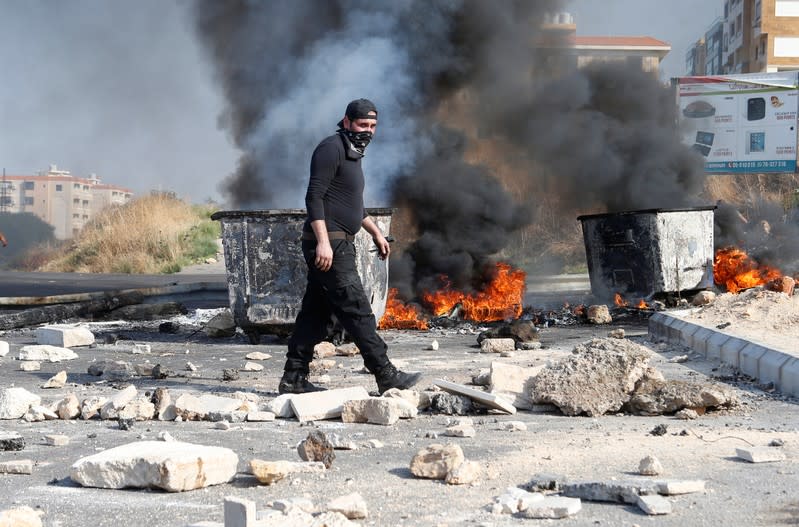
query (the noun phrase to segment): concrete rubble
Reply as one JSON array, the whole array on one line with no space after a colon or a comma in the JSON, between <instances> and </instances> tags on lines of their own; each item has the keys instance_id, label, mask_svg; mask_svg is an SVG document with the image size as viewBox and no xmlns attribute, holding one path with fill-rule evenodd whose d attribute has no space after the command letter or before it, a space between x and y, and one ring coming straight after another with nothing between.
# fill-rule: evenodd
<instances>
[{"instance_id":1,"label":"concrete rubble","mask_svg":"<svg viewBox=\"0 0 799 527\"><path fill-rule=\"evenodd\" d=\"M22 451L25 447L25 439L17 432L0 431L0 451Z\"/></svg>"},{"instance_id":2,"label":"concrete rubble","mask_svg":"<svg viewBox=\"0 0 799 527\"><path fill-rule=\"evenodd\" d=\"M291 407L298 420L303 422L337 418L341 416L343 406L345 402L361 399L366 399L370 397L366 389L360 386L348 388L338 389L294 395L290 399Z\"/></svg>"},{"instance_id":3,"label":"concrete rubble","mask_svg":"<svg viewBox=\"0 0 799 527\"><path fill-rule=\"evenodd\" d=\"M0 527L43 527L42 518L44 512L34 510L33 508L26 506L20 506L4 510L0 510Z\"/></svg>"},{"instance_id":4,"label":"concrete rubble","mask_svg":"<svg viewBox=\"0 0 799 527\"><path fill-rule=\"evenodd\" d=\"M509 400L518 409L531 409L534 404L531 396L533 380L543 367L526 368L493 360L490 367L488 379L489 392Z\"/></svg>"},{"instance_id":5,"label":"concrete rubble","mask_svg":"<svg viewBox=\"0 0 799 527\"><path fill-rule=\"evenodd\" d=\"M0 358L5 357L10 351L10 346L8 342L3 340L0 340Z\"/></svg>"},{"instance_id":6,"label":"concrete rubble","mask_svg":"<svg viewBox=\"0 0 799 527\"><path fill-rule=\"evenodd\" d=\"M42 384L41 388L46 389L57 389L62 388L65 386L67 379L67 372L62 370L55 375L51 377L43 384Z\"/></svg>"},{"instance_id":7,"label":"concrete rubble","mask_svg":"<svg viewBox=\"0 0 799 527\"><path fill-rule=\"evenodd\" d=\"M344 423L369 423L383 425L393 425L401 419L415 418L418 412L417 407L401 398L370 397L370 398L346 401L342 406L341 418Z\"/></svg>"},{"instance_id":8,"label":"concrete rubble","mask_svg":"<svg viewBox=\"0 0 799 527\"><path fill-rule=\"evenodd\" d=\"M4 461L0 462L0 474L17 474L30 475L33 471L33 461L29 459L20 459L18 460Z\"/></svg>"},{"instance_id":9,"label":"concrete rubble","mask_svg":"<svg viewBox=\"0 0 799 527\"><path fill-rule=\"evenodd\" d=\"M786 459L786 455L780 448L768 446L763 447L753 447L737 448L735 449L737 458L753 463L764 463L782 461Z\"/></svg>"},{"instance_id":10,"label":"concrete rubble","mask_svg":"<svg viewBox=\"0 0 799 527\"><path fill-rule=\"evenodd\" d=\"M232 480L237 471L238 457L232 450L220 447L199 445L183 442L139 441L114 448L80 459L73 464L70 471L70 479L83 486L115 489L130 488L158 488L171 492L187 491L228 482Z\"/></svg>"},{"instance_id":11,"label":"concrete rubble","mask_svg":"<svg viewBox=\"0 0 799 527\"><path fill-rule=\"evenodd\" d=\"M485 353L494 353L511 352L516 349L516 343L514 339L510 338L487 338L480 342L481 351Z\"/></svg>"},{"instance_id":12,"label":"concrete rubble","mask_svg":"<svg viewBox=\"0 0 799 527\"><path fill-rule=\"evenodd\" d=\"M654 456L645 456L639 463L638 470L639 474L647 476L654 476L662 474L664 471L663 467L659 460Z\"/></svg>"},{"instance_id":13,"label":"concrete rubble","mask_svg":"<svg viewBox=\"0 0 799 527\"><path fill-rule=\"evenodd\" d=\"M328 502L326 506L327 511L340 513L349 519L364 519L368 517L368 508L366 502L360 494L357 492L336 498Z\"/></svg>"},{"instance_id":14,"label":"concrete rubble","mask_svg":"<svg viewBox=\"0 0 799 527\"><path fill-rule=\"evenodd\" d=\"M70 349L51 345L27 345L20 348L18 355L18 360L25 361L50 362L59 362L78 358L78 355Z\"/></svg>"},{"instance_id":15,"label":"concrete rubble","mask_svg":"<svg viewBox=\"0 0 799 527\"><path fill-rule=\"evenodd\" d=\"M587 308L587 320L593 324L609 324L613 322L609 309L607 305L601 304L603 305L592 305Z\"/></svg>"},{"instance_id":16,"label":"concrete rubble","mask_svg":"<svg viewBox=\"0 0 799 527\"><path fill-rule=\"evenodd\" d=\"M9 388L0 388L0 420L5 419L17 419L22 417L28 410L32 406L40 404L41 398L23 388L15 387Z\"/></svg>"},{"instance_id":17,"label":"concrete rubble","mask_svg":"<svg viewBox=\"0 0 799 527\"><path fill-rule=\"evenodd\" d=\"M298 445L297 450L301 459L305 461L318 462L322 462L327 470L331 467L336 457L333 446L322 431L318 430L314 430Z\"/></svg>"},{"instance_id":18,"label":"concrete rubble","mask_svg":"<svg viewBox=\"0 0 799 527\"><path fill-rule=\"evenodd\" d=\"M420 478L435 479L445 479L448 473L454 470L464 462L465 458L464 454L460 446L455 444L431 444L417 452L411 461L410 470L413 475Z\"/></svg>"},{"instance_id":19,"label":"concrete rubble","mask_svg":"<svg viewBox=\"0 0 799 527\"><path fill-rule=\"evenodd\" d=\"M49 345L64 348L87 346L94 344L95 340L94 334L88 329L84 327L73 325L60 324L56 325L49 325L35 329L36 342L41 345Z\"/></svg>"},{"instance_id":20,"label":"concrete rubble","mask_svg":"<svg viewBox=\"0 0 799 527\"><path fill-rule=\"evenodd\" d=\"M320 473L326 470L325 463L315 461L299 462L283 460L271 461L255 459L250 461L250 468L252 473L261 484L270 485L282 480L288 476L293 474L304 473Z\"/></svg>"},{"instance_id":21,"label":"concrete rubble","mask_svg":"<svg viewBox=\"0 0 799 527\"><path fill-rule=\"evenodd\" d=\"M489 408L503 411L510 414L516 414L516 409L512 403L503 397L495 394L486 393L466 386L454 383L441 379L435 379L434 384L443 390L451 393L468 397Z\"/></svg>"}]
</instances>

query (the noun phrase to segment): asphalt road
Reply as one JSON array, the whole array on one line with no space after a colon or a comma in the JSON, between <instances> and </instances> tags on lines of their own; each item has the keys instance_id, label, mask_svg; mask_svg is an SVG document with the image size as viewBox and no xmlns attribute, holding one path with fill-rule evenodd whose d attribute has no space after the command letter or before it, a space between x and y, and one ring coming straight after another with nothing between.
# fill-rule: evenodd
<instances>
[{"instance_id":1,"label":"asphalt road","mask_svg":"<svg viewBox=\"0 0 799 527\"><path fill-rule=\"evenodd\" d=\"M537 525L592 526L766 526L795 525L799 520L797 461L799 457L799 406L747 384L733 386L743 404L736 410L707 414L694 421L680 421L668 416L607 415L599 418L566 417L559 413L472 414L477 434L474 438L429 437L441 433L453 417L427 413L391 426L345 424L335 420L303 425L294 420L236 424L228 431L216 430L210 422L143 422L124 432L113 422L95 420L28 423L21 420L0 421L0 429L21 432L28 446L21 452L0 452L0 460L31 458L36 464L33 475L0 475L0 509L22 504L42 509L46 526L179 527L204 520L221 521L224 496L253 499L261 510L272 500L307 496L319 508L332 498L358 491L366 500L370 516L359 525L432 527ZM24 387L51 403L74 391L80 399L93 394L112 394L120 384L99 383L85 372L92 361L104 359L159 363L176 372L166 379L137 378L131 381L142 393L160 387L197 393L251 391L266 402L274 396L285 353L285 343L267 337L257 346L248 345L244 336L211 341L185 321L179 334L159 334L158 321L137 325L91 325L99 339L109 333L152 344L151 355L129 355L77 348L78 360L43 365L40 372L21 372L15 358L18 346L34 343L33 330L11 330L0 337L11 343L11 353L0 360L0 385ZM82 489L68 478L70 464L103 449L154 437L166 430L178 440L229 447L239 455L239 473L231 483L178 494L157 491ZM669 478L706 480L708 492L672 497L673 514L649 518L634 507L620 504L583 502L583 509L571 519L543 522L487 513L484 507L509 486L525 485L536 472L559 473L573 480L610 480L627 478L636 471L639 460L650 453L659 457ZM470 329L383 332L393 360L406 369L424 372L420 387L429 387L436 377L463 383L496 360L527 366L545 363L570 353L575 344L592 337L607 335L607 325L542 328L543 350L517 352L512 358L480 353ZM250 459L297 460L296 445L316 427L362 444L376 438L386 446L337 452L333 467L324 474L300 474L269 486L261 486L245 472ZM485 472L478 485L460 486L411 477L408 468L412 456L420 448L436 442L461 444L467 459L477 461ZM629 337L655 351L652 362L667 378L706 382L716 366L698 358L677 364L668 361L686 350L645 343L645 320L623 323ZM765 445L775 438L783 441L788 461L756 465L735 460L734 449L747 443ZM328 386L332 388L360 385L375 390L373 377L361 373L362 361L357 357L337 357ZM221 369L244 366L244 354L257 350L273 355L261 373L242 372L238 381L221 381ZM44 390L38 386L59 370L67 370L70 382L64 389ZM71 444L61 447L46 446L41 437L52 432L69 435ZM524 421L527 431L511 433L500 428L509 420ZM669 433L658 437L648 433L658 424L667 424ZM437 352L427 349L434 338L441 344ZM196 373L185 369L188 360L197 367Z\"/></svg>"}]
</instances>

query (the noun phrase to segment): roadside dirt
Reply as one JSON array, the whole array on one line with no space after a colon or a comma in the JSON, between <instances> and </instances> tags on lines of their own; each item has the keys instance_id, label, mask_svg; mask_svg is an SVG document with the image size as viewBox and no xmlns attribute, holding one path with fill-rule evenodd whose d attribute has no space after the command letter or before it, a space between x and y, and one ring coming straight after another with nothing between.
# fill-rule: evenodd
<instances>
[{"instance_id":1,"label":"roadside dirt","mask_svg":"<svg viewBox=\"0 0 799 527\"><path fill-rule=\"evenodd\" d=\"M799 295L788 296L783 293L778 293L758 288L753 288L737 294L729 293L718 295L712 304L678 315L683 319L733 335L791 353L799 353Z\"/></svg>"}]
</instances>

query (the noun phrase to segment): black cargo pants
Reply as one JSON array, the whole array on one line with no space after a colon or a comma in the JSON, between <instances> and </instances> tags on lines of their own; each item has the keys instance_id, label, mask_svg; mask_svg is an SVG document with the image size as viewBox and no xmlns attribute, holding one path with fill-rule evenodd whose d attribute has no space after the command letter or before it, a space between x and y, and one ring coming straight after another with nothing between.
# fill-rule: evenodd
<instances>
[{"instance_id":1,"label":"black cargo pants","mask_svg":"<svg viewBox=\"0 0 799 527\"><path fill-rule=\"evenodd\" d=\"M308 269L308 280L300 311L297 317L294 330L289 340L285 371L298 370L307 373L313 357L314 347L326 337L330 315L334 314L360 350L366 368L374 374L389 364L386 344L377 333L376 321L356 268L356 256L354 243L344 239L335 239L330 241L333 252L332 267L324 273L314 265L316 241L302 241L302 250Z\"/></svg>"}]
</instances>

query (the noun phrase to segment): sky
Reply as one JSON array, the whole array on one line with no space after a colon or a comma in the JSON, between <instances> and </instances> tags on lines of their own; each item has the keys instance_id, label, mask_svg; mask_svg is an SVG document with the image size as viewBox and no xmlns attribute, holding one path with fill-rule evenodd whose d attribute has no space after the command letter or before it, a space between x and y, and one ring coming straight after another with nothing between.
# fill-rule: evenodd
<instances>
[{"instance_id":1,"label":"sky","mask_svg":"<svg viewBox=\"0 0 799 527\"><path fill-rule=\"evenodd\" d=\"M68 0L3 0L0 4L0 62L3 66L0 88L0 121L3 125L0 141L0 165L9 175L31 175L47 169L51 163L79 178L95 174L105 183L122 186L139 195L154 190L173 191L190 202L223 201L218 184L235 169L238 153L218 123L224 100L195 38L188 10L190 0ZM670 43L673 49L662 64L662 78L683 74L685 52L722 11L723 0L566 0L566 9L574 15L579 35L647 35Z\"/></svg>"}]
</instances>

